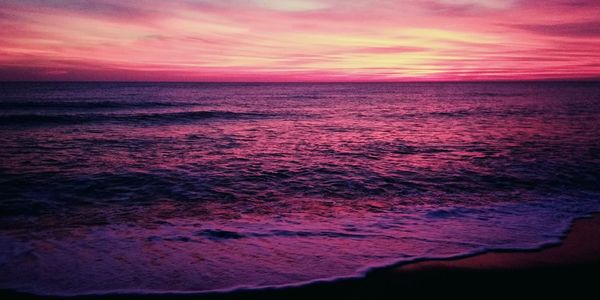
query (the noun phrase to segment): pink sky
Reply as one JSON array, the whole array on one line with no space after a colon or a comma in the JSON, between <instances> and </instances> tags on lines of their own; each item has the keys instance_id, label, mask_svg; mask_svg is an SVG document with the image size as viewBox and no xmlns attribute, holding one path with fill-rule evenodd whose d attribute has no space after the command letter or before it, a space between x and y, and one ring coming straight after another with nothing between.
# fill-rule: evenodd
<instances>
[{"instance_id":1,"label":"pink sky","mask_svg":"<svg viewBox=\"0 0 600 300\"><path fill-rule=\"evenodd\" d=\"M600 78L600 0L433 0L415 1L367 0L196 0L174 1L147 0L129 1L107 0L5 0L0 2L0 80L116 80L187 81L404 81L427 80L476 80L569 79Z\"/></svg>"}]
</instances>

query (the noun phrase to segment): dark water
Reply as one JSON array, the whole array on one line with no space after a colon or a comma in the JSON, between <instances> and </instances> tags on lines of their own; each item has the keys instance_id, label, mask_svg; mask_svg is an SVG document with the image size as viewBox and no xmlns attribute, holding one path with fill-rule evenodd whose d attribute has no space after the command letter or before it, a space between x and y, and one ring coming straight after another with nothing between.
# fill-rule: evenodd
<instances>
[{"instance_id":1,"label":"dark water","mask_svg":"<svg viewBox=\"0 0 600 300\"><path fill-rule=\"evenodd\" d=\"M355 276L369 268L426 257L446 257L493 249L533 248L558 241L574 217L600 210L600 85L589 83L247 84L63 83L0 83L0 287L45 294L79 294L122 291L156 292L167 291L198 291L289 284L336 277Z\"/></svg>"}]
</instances>

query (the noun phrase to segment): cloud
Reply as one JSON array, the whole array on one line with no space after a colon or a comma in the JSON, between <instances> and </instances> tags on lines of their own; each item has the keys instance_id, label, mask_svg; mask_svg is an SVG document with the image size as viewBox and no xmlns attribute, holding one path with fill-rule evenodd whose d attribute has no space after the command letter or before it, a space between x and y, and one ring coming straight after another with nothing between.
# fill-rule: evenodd
<instances>
[{"instance_id":1,"label":"cloud","mask_svg":"<svg viewBox=\"0 0 600 300\"><path fill-rule=\"evenodd\" d=\"M284 0L286 1L278 0L254 0L259 6L273 10L294 12L295 11L308 11L324 9L329 6L324 3L319 1L313 0Z\"/></svg>"},{"instance_id":2,"label":"cloud","mask_svg":"<svg viewBox=\"0 0 600 300\"><path fill-rule=\"evenodd\" d=\"M588 22L574 22L570 23L548 24L524 24L508 25L510 27L538 34L553 36L585 38L589 38L600 37L600 21L590 21Z\"/></svg>"},{"instance_id":3,"label":"cloud","mask_svg":"<svg viewBox=\"0 0 600 300\"><path fill-rule=\"evenodd\" d=\"M516 2L516 0L437 0L435 1L441 4L451 6L476 6L491 9L506 9L512 7Z\"/></svg>"},{"instance_id":4,"label":"cloud","mask_svg":"<svg viewBox=\"0 0 600 300\"><path fill-rule=\"evenodd\" d=\"M285 12L298 12L319 10L328 8L329 6L328 1L312 0L188 0L184 2L189 6L196 7L228 9L248 9L253 10L258 9L262 9Z\"/></svg>"},{"instance_id":5,"label":"cloud","mask_svg":"<svg viewBox=\"0 0 600 300\"><path fill-rule=\"evenodd\" d=\"M387 47L367 47L355 49L349 52L355 53L378 54L393 54L397 53L418 52L425 51L428 49L421 47L399 46L391 46Z\"/></svg>"},{"instance_id":6,"label":"cloud","mask_svg":"<svg viewBox=\"0 0 600 300\"><path fill-rule=\"evenodd\" d=\"M14 11L27 11L31 13L52 14L62 15L67 14L105 19L120 20L146 19L152 17L165 14L165 9L161 12L152 8L157 5L143 5L138 3L122 1L108 0L95 1L93 0L24 0L17 1L13 0L5 0L0 5L0 9L8 9ZM140 1L149 4L154 1Z\"/></svg>"},{"instance_id":7,"label":"cloud","mask_svg":"<svg viewBox=\"0 0 600 300\"><path fill-rule=\"evenodd\" d=\"M107 0L0 0L0 70L5 78L55 79L174 80L317 80L325 78L346 78L350 80L401 78L462 78L470 76L495 76L521 78L525 73L532 77L563 72L568 75L600 73L598 66L592 63L599 60L600 21L589 5L598 5L591 1L548 0L543 6L541 0L355 0L191 0L171 1L149 0L129 1Z\"/></svg>"},{"instance_id":8,"label":"cloud","mask_svg":"<svg viewBox=\"0 0 600 300\"><path fill-rule=\"evenodd\" d=\"M529 6L541 8L546 7L560 8L565 9L565 8L570 9L582 8L587 9L592 8L596 8L600 7L600 1L594 0L520 0L519 3L523 6Z\"/></svg>"}]
</instances>

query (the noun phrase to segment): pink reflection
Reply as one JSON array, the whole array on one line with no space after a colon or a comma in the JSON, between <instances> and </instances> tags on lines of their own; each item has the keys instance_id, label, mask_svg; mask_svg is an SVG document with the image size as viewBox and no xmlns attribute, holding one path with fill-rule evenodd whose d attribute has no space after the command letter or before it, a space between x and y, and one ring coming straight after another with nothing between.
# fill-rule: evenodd
<instances>
[{"instance_id":1,"label":"pink reflection","mask_svg":"<svg viewBox=\"0 0 600 300\"><path fill-rule=\"evenodd\" d=\"M0 218L0 288L14 288L38 294L75 295L102 292L190 292L303 283L307 281L361 275L369 268L418 259L451 257L495 249L531 249L559 240L573 217L597 209L598 204L587 196L596 192L597 150L598 104L589 101L599 94L597 86L579 83L277 84L212 84L110 83L38 84L10 84L0 108L2 178L3 214Z\"/></svg>"}]
</instances>

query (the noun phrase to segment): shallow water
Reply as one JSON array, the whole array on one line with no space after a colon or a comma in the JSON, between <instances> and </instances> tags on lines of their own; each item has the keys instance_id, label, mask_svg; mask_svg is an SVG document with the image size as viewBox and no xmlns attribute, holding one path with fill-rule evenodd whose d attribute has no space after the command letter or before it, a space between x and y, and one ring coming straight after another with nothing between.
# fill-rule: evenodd
<instances>
[{"instance_id":1,"label":"shallow water","mask_svg":"<svg viewBox=\"0 0 600 300\"><path fill-rule=\"evenodd\" d=\"M315 280L360 275L366 268L429 257L447 257L493 249L533 248L558 241L574 218L600 209L600 85L591 83L550 83L263 84L92 83L0 83L0 287L42 294L80 294L122 291L147 292L178 291L203 291L300 283Z\"/></svg>"}]
</instances>

